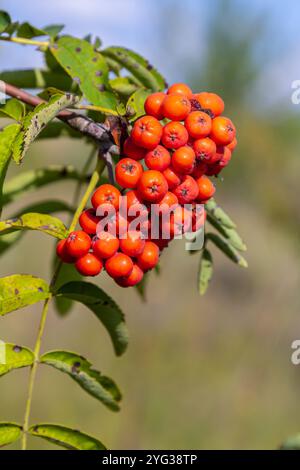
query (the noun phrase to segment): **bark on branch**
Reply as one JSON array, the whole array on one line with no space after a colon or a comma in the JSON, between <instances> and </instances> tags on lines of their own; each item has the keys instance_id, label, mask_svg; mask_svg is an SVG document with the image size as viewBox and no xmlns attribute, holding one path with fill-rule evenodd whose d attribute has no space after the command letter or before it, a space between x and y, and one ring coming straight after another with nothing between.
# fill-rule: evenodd
<instances>
[{"instance_id":1,"label":"bark on branch","mask_svg":"<svg viewBox=\"0 0 300 470\"><path fill-rule=\"evenodd\" d=\"M57 116L57 118L64 122L72 128L89 137L96 141L100 148L103 154L107 153L112 154L119 154L119 148L115 142L112 134L109 125L96 122L84 115L68 110L62 110ZM3 81L5 93L9 96L16 98L25 103L34 107L46 101L25 91Z\"/></svg>"}]
</instances>

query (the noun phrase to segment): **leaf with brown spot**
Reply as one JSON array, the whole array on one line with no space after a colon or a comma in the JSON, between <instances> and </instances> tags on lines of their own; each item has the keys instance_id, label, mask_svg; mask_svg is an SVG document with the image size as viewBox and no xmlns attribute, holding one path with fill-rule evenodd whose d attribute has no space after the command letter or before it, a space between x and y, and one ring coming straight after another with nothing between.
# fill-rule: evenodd
<instances>
[{"instance_id":1,"label":"leaf with brown spot","mask_svg":"<svg viewBox=\"0 0 300 470\"><path fill-rule=\"evenodd\" d=\"M11 312L46 299L50 296L49 286L44 280L28 274L15 274L0 279L0 315L5 315ZM19 291L18 295L14 294L16 289Z\"/></svg>"}]
</instances>

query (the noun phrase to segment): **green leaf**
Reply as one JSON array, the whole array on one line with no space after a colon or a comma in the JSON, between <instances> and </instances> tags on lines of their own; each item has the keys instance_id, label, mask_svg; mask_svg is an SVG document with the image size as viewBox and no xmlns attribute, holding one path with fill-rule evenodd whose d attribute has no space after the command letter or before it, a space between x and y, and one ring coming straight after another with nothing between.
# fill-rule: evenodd
<instances>
[{"instance_id":1,"label":"green leaf","mask_svg":"<svg viewBox=\"0 0 300 470\"><path fill-rule=\"evenodd\" d=\"M199 267L198 280L198 288L200 295L204 295L207 290L213 274L213 261L212 256L209 250L205 249L204 249L202 253Z\"/></svg>"},{"instance_id":2,"label":"green leaf","mask_svg":"<svg viewBox=\"0 0 300 470\"><path fill-rule=\"evenodd\" d=\"M21 121L23 118L25 114L26 110L24 103L23 103L17 99L14 98L12 99L7 100L5 104L0 106L0 117L4 117L6 118L8 117L17 121Z\"/></svg>"},{"instance_id":3,"label":"green leaf","mask_svg":"<svg viewBox=\"0 0 300 470\"><path fill-rule=\"evenodd\" d=\"M159 91L164 90L167 86L166 82L162 76L148 61L138 54L128 49L120 47L110 47L103 50L102 53L105 57L107 57L120 64L124 68L128 70L138 81L140 85L144 86L148 89L154 91Z\"/></svg>"},{"instance_id":4,"label":"green leaf","mask_svg":"<svg viewBox=\"0 0 300 470\"><path fill-rule=\"evenodd\" d=\"M68 36L63 36L50 49L52 53L58 62L77 84L88 101L99 108L99 111L109 113L116 110L117 104L116 96L110 91L104 91L109 87L108 82L108 68L105 60L99 52L95 51L93 46L89 42Z\"/></svg>"},{"instance_id":5,"label":"green leaf","mask_svg":"<svg viewBox=\"0 0 300 470\"><path fill-rule=\"evenodd\" d=\"M52 24L54 25L49 25L43 28L43 31L47 33L47 35L49 35L51 39L55 39L60 32L64 29L65 25L61 24Z\"/></svg>"},{"instance_id":6,"label":"green leaf","mask_svg":"<svg viewBox=\"0 0 300 470\"><path fill-rule=\"evenodd\" d=\"M100 441L95 438L76 430L65 427L60 425L46 424L39 424L33 426L29 429L29 433L33 436L39 437L51 442L62 447L66 448L70 450L106 450L106 448Z\"/></svg>"},{"instance_id":7,"label":"green leaf","mask_svg":"<svg viewBox=\"0 0 300 470\"><path fill-rule=\"evenodd\" d=\"M43 36L47 35L48 34L44 31L35 27L29 23L27 22L23 22L25 23L20 24L17 29L17 36L29 39L36 37Z\"/></svg>"},{"instance_id":8,"label":"green leaf","mask_svg":"<svg viewBox=\"0 0 300 470\"><path fill-rule=\"evenodd\" d=\"M248 267L248 264L245 258L226 240L222 238L218 235L213 233L208 233L207 235L206 233L206 238L212 241L227 257L236 263L240 266L246 268Z\"/></svg>"},{"instance_id":9,"label":"green leaf","mask_svg":"<svg viewBox=\"0 0 300 470\"><path fill-rule=\"evenodd\" d=\"M292 436L285 440L280 447L281 450L300 450L300 432L299 434Z\"/></svg>"},{"instance_id":10,"label":"green leaf","mask_svg":"<svg viewBox=\"0 0 300 470\"><path fill-rule=\"evenodd\" d=\"M236 228L236 225L222 208L217 205L216 201L212 198L205 204L205 208L208 214L212 215L220 224L228 228L232 228L232 229Z\"/></svg>"},{"instance_id":11,"label":"green leaf","mask_svg":"<svg viewBox=\"0 0 300 470\"><path fill-rule=\"evenodd\" d=\"M79 281L82 279L82 275L76 270L72 264L63 263L59 272L56 282L56 288L58 289L67 282L74 281ZM62 317L69 313L73 306L74 301L69 298L62 296L54 296L54 303L57 311ZM56 252L54 255L54 262L56 265L57 259ZM0 242L1 243L1 237ZM1 250L1 244L0 248Z\"/></svg>"},{"instance_id":12,"label":"green leaf","mask_svg":"<svg viewBox=\"0 0 300 470\"><path fill-rule=\"evenodd\" d=\"M6 12L2 10L0 12L0 33L4 32L9 25L10 25L11 21L10 15Z\"/></svg>"},{"instance_id":13,"label":"green leaf","mask_svg":"<svg viewBox=\"0 0 300 470\"><path fill-rule=\"evenodd\" d=\"M121 399L121 395L119 390L115 383L109 378L103 375L99 371L92 369L91 363L84 358L75 353L67 351L52 351L45 354L40 358L40 362L51 366L69 375L74 380L88 393L100 401L113 411L118 411L119 407L118 403Z\"/></svg>"},{"instance_id":14,"label":"green leaf","mask_svg":"<svg viewBox=\"0 0 300 470\"><path fill-rule=\"evenodd\" d=\"M31 170L19 174L6 182L4 187L3 204L6 204L15 200L26 191L35 190L51 183L67 180L72 180L81 181L82 177L73 166L69 166L57 165L53 165L48 167Z\"/></svg>"},{"instance_id":15,"label":"green leaf","mask_svg":"<svg viewBox=\"0 0 300 470\"><path fill-rule=\"evenodd\" d=\"M5 354L6 352L5 360L5 364L0 364L0 376L4 375L12 370L29 366L33 364L35 358L34 354L30 349L14 344L9 343L5 343Z\"/></svg>"},{"instance_id":16,"label":"green leaf","mask_svg":"<svg viewBox=\"0 0 300 470\"><path fill-rule=\"evenodd\" d=\"M63 285L57 290L56 295L58 296L62 295L63 296L82 303L92 311L103 324L107 330L113 343L116 354L120 355L124 353L128 344L128 333L123 312L121 310L111 297L109 297L100 287L88 282L78 281L74 281Z\"/></svg>"},{"instance_id":17,"label":"green leaf","mask_svg":"<svg viewBox=\"0 0 300 470\"><path fill-rule=\"evenodd\" d=\"M8 234L16 230L37 230L57 238L60 239L64 239L68 235L68 231L65 226L61 220L57 218L47 214L33 213L27 213L17 217L9 219L4 221L0 221L0 235Z\"/></svg>"},{"instance_id":18,"label":"green leaf","mask_svg":"<svg viewBox=\"0 0 300 470\"><path fill-rule=\"evenodd\" d=\"M108 82L113 90L120 95L125 96L123 97L128 97L137 90L137 86L131 82L129 78L125 77L119 77L112 79Z\"/></svg>"},{"instance_id":19,"label":"green leaf","mask_svg":"<svg viewBox=\"0 0 300 470\"><path fill-rule=\"evenodd\" d=\"M19 131L20 127L18 124L11 124L3 129L0 133L0 215L1 213L4 202L4 198L2 196L3 189L3 185L6 175L11 155L12 145Z\"/></svg>"},{"instance_id":20,"label":"green leaf","mask_svg":"<svg viewBox=\"0 0 300 470\"><path fill-rule=\"evenodd\" d=\"M226 238L231 245L235 248L240 251L244 251L248 250L242 239L236 230L232 228L228 228L220 223L216 218L208 213L207 215L207 219L212 226L221 233L222 236Z\"/></svg>"},{"instance_id":21,"label":"green leaf","mask_svg":"<svg viewBox=\"0 0 300 470\"><path fill-rule=\"evenodd\" d=\"M56 87L62 90L67 91L73 91L77 88L74 84L71 79L67 74L63 74L59 71L55 72L51 70L33 69L26 69L24 70L19 70L7 71L0 73L0 79L15 86L19 88L28 89L45 88L51 86Z\"/></svg>"},{"instance_id":22,"label":"green leaf","mask_svg":"<svg viewBox=\"0 0 300 470\"><path fill-rule=\"evenodd\" d=\"M21 210L16 213L13 217L17 217L23 213L32 212L47 213L64 212L73 213L74 209L67 204L62 201L56 200L45 200L47 201L38 202L27 206ZM0 256L6 252L10 248L15 245L22 237L25 233L25 231L16 231L0 237ZM72 271L77 273L73 267ZM64 264L63 266L69 266L71 265Z\"/></svg>"},{"instance_id":23,"label":"green leaf","mask_svg":"<svg viewBox=\"0 0 300 470\"><path fill-rule=\"evenodd\" d=\"M21 124L21 130L14 142L13 147L13 158L19 165L24 157L30 145L45 127L47 123L56 117L59 112L67 107L75 104L78 100L78 98L71 94L60 95L60 94L52 96L49 102L40 104L31 112L26 115Z\"/></svg>"},{"instance_id":24,"label":"green leaf","mask_svg":"<svg viewBox=\"0 0 300 470\"><path fill-rule=\"evenodd\" d=\"M48 298L50 294L48 285L44 280L28 274L17 274L9 276L0 279L0 315L4 315L8 313L22 308Z\"/></svg>"},{"instance_id":25,"label":"green leaf","mask_svg":"<svg viewBox=\"0 0 300 470\"><path fill-rule=\"evenodd\" d=\"M145 115L145 113L144 104L146 99L150 92L144 89L139 89L132 94L128 100L126 106L126 113L130 118L135 120L136 119L144 115Z\"/></svg>"},{"instance_id":26,"label":"green leaf","mask_svg":"<svg viewBox=\"0 0 300 470\"><path fill-rule=\"evenodd\" d=\"M20 438L22 430L22 426L14 423L4 422L0 422L0 447L10 444L16 441Z\"/></svg>"}]
</instances>

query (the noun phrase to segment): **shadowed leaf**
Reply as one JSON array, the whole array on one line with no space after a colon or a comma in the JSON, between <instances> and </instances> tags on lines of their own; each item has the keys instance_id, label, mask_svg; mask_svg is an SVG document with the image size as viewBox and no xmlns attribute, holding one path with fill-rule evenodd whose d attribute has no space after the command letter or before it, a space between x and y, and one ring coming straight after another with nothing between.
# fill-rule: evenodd
<instances>
[{"instance_id":1,"label":"shadowed leaf","mask_svg":"<svg viewBox=\"0 0 300 470\"><path fill-rule=\"evenodd\" d=\"M103 324L107 330L113 343L116 354L120 355L124 353L128 344L128 333L123 312L121 310L111 297L110 297L100 288L92 283L80 281L74 281L63 285L57 290L56 295L59 296L63 296L82 303L92 311Z\"/></svg>"},{"instance_id":2,"label":"shadowed leaf","mask_svg":"<svg viewBox=\"0 0 300 470\"><path fill-rule=\"evenodd\" d=\"M205 294L207 290L213 274L213 261L211 253L206 249L204 249L201 256L199 268L198 279L198 288L200 295L204 295Z\"/></svg>"}]
</instances>

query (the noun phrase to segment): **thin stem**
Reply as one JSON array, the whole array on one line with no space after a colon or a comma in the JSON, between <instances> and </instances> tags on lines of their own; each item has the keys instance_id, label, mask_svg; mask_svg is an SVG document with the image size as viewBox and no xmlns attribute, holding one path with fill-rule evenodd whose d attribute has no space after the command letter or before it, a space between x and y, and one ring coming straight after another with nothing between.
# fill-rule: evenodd
<instances>
[{"instance_id":1,"label":"thin stem","mask_svg":"<svg viewBox=\"0 0 300 470\"><path fill-rule=\"evenodd\" d=\"M47 41L42 41L25 38L19 37L0 37L0 40L9 42L21 44L26 45L32 45L40 47L49 47L49 44L51 44Z\"/></svg>"},{"instance_id":2,"label":"thin stem","mask_svg":"<svg viewBox=\"0 0 300 470\"><path fill-rule=\"evenodd\" d=\"M50 283L50 289L51 293L48 299L44 303L39 326L38 333L34 349L35 360L31 368L29 380L28 393L26 404L23 426L22 445L22 450L27 450L27 435L29 427L29 422L32 403L32 400L37 368L39 361L40 352L42 339L44 331L49 308L50 303L53 296L53 290L63 262L59 262L59 263L55 270ZM89 198L96 186L105 167L105 161L99 153L97 165L92 175L88 186L80 202L71 222L69 229L70 232L74 230L77 224L80 214L84 209Z\"/></svg>"}]
</instances>

